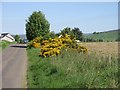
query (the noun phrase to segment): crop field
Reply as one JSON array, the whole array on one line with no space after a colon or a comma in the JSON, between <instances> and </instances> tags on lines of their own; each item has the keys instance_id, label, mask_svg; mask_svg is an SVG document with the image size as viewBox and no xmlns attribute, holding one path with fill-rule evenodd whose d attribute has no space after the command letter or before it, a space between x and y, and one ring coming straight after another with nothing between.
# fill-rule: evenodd
<instances>
[{"instance_id":1,"label":"crop field","mask_svg":"<svg viewBox=\"0 0 120 90\"><path fill-rule=\"evenodd\" d=\"M40 51L40 49L33 48L29 49L27 49L28 55L28 73L27 71L28 88L116 88L119 86L118 79L119 79L118 74L118 42L104 42L86 43L82 43L84 42L78 44L85 46L87 49L88 47L88 53L79 53L69 49L65 50L63 49L60 55L56 56L49 57L43 58L44 57L39 57L38 54Z\"/></svg>"},{"instance_id":2,"label":"crop field","mask_svg":"<svg viewBox=\"0 0 120 90\"><path fill-rule=\"evenodd\" d=\"M102 55L109 56L107 55L111 56L112 55L117 56L118 54L118 46L120 47L119 45L120 43L118 44L118 42L96 42L88 43L90 42L86 43L83 42L78 44L85 46L87 49L88 47L89 53L94 52L97 54Z\"/></svg>"}]
</instances>

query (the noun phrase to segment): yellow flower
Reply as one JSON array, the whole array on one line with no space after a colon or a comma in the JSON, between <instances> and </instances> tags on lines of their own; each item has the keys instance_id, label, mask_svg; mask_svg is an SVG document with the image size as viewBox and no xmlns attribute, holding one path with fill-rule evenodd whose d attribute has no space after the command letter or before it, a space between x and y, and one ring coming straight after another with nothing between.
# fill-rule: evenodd
<instances>
[{"instance_id":1,"label":"yellow flower","mask_svg":"<svg viewBox=\"0 0 120 90\"><path fill-rule=\"evenodd\" d=\"M72 48L76 50L77 51L78 50L80 52L87 52L88 51L87 48L83 47L85 46L80 46L76 43L74 38L71 39L70 35L65 34L65 35L59 38L58 37L53 39L45 40L41 43L42 47L41 45L41 53L38 55L45 57L54 56L60 54L62 48ZM35 47L39 46L35 43L34 44L35 44Z\"/></svg>"}]
</instances>

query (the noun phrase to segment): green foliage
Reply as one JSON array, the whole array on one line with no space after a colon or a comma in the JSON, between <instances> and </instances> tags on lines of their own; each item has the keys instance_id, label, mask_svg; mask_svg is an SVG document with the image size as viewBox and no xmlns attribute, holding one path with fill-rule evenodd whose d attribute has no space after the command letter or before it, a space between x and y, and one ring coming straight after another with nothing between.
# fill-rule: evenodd
<instances>
[{"instance_id":1,"label":"green foliage","mask_svg":"<svg viewBox=\"0 0 120 90\"><path fill-rule=\"evenodd\" d=\"M55 38L56 36L55 32L53 31L52 31L49 33L50 37L51 38Z\"/></svg>"},{"instance_id":2,"label":"green foliage","mask_svg":"<svg viewBox=\"0 0 120 90\"><path fill-rule=\"evenodd\" d=\"M43 36L44 41L45 40L49 40L51 38L55 38L56 36L55 32L53 31Z\"/></svg>"},{"instance_id":3,"label":"green foliage","mask_svg":"<svg viewBox=\"0 0 120 90\"><path fill-rule=\"evenodd\" d=\"M14 37L16 42L19 43L20 43L20 36L19 35L15 35L15 37Z\"/></svg>"},{"instance_id":4,"label":"green foliage","mask_svg":"<svg viewBox=\"0 0 120 90\"><path fill-rule=\"evenodd\" d=\"M1 41L0 42L0 51L4 49L11 44L14 44L15 42Z\"/></svg>"},{"instance_id":5,"label":"green foliage","mask_svg":"<svg viewBox=\"0 0 120 90\"><path fill-rule=\"evenodd\" d=\"M108 56L98 56L94 53L86 54L82 53L78 53L75 51L70 49L67 51L63 49L60 55L53 57L46 58L38 57L39 50L34 48L27 50L28 54L28 78L27 76L28 82L28 88L116 88L118 85L118 81L117 83L118 78L117 74L118 70L118 64L117 57L111 56L111 58Z\"/></svg>"},{"instance_id":6,"label":"green foliage","mask_svg":"<svg viewBox=\"0 0 120 90\"><path fill-rule=\"evenodd\" d=\"M96 34L96 32L93 32L93 34Z\"/></svg>"},{"instance_id":7,"label":"green foliage","mask_svg":"<svg viewBox=\"0 0 120 90\"><path fill-rule=\"evenodd\" d=\"M34 47L33 44L33 40L32 40L28 42L27 47L28 48L30 48Z\"/></svg>"},{"instance_id":8,"label":"green foliage","mask_svg":"<svg viewBox=\"0 0 120 90\"><path fill-rule=\"evenodd\" d=\"M82 30L81 32L79 28L75 28L73 29L72 30L72 31L76 39L82 41L83 39L83 35Z\"/></svg>"},{"instance_id":9,"label":"green foliage","mask_svg":"<svg viewBox=\"0 0 120 90\"><path fill-rule=\"evenodd\" d=\"M54 34L58 37L62 34L59 32L59 33Z\"/></svg>"},{"instance_id":10,"label":"green foliage","mask_svg":"<svg viewBox=\"0 0 120 90\"><path fill-rule=\"evenodd\" d=\"M62 35L66 34L70 35L74 37L78 40L82 41L83 39L83 34L81 30L80 32L80 29L75 27L75 28L72 29L68 27L64 28L62 31L61 29L61 33Z\"/></svg>"},{"instance_id":11,"label":"green foliage","mask_svg":"<svg viewBox=\"0 0 120 90\"><path fill-rule=\"evenodd\" d=\"M86 42L103 42L104 40L103 39L99 39L87 38L83 38L83 40L81 41ZM108 39L107 42L109 41Z\"/></svg>"},{"instance_id":12,"label":"green foliage","mask_svg":"<svg viewBox=\"0 0 120 90\"><path fill-rule=\"evenodd\" d=\"M25 43L24 42L21 38L19 43L21 44Z\"/></svg>"},{"instance_id":13,"label":"green foliage","mask_svg":"<svg viewBox=\"0 0 120 90\"><path fill-rule=\"evenodd\" d=\"M73 35L73 34L70 27L68 27L64 28L62 31L61 29L61 34L64 35L64 34Z\"/></svg>"},{"instance_id":14,"label":"green foliage","mask_svg":"<svg viewBox=\"0 0 120 90\"><path fill-rule=\"evenodd\" d=\"M36 12L36 11L32 13L32 16L31 14L27 21L26 26L26 34L27 38L29 41L34 39L35 37L44 36L49 33L50 29L49 31L50 25L48 21L47 21L44 14L40 11Z\"/></svg>"}]
</instances>

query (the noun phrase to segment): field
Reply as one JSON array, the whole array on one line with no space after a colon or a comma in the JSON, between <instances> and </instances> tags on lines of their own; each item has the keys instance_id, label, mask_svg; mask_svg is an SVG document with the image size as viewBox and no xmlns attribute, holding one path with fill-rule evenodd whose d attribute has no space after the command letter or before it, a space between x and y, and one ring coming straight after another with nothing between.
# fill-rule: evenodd
<instances>
[{"instance_id":1,"label":"field","mask_svg":"<svg viewBox=\"0 0 120 90\"><path fill-rule=\"evenodd\" d=\"M94 52L99 55L112 56L117 56L118 54L118 44L119 46L118 42L96 42L88 43L90 42L86 43L82 43L84 42L80 43L80 45L82 45L88 48L89 52Z\"/></svg>"},{"instance_id":2,"label":"field","mask_svg":"<svg viewBox=\"0 0 120 90\"><path fill-rule=\"evenodd\" d=\"M111 42L107 43L103 42L98 42L96 43L78 43L87 47L88 49L88 53L84 54L85 53L78 53L72 50L66 49L68 50L62 50L62 52L60 55L52 57L46 58L38 57L38 53L41 51L38 49L33 48L27 50L28 54L28 73L27 71L28 88L116 88L119 86L118 79L118 42Z\"/></svg>"},{"instance_id":3,"label":"field","mask_svg":"<svg viewBox=\"0 0 120 90\"><path fill-rule=\"evenodd\" d=\"M120 35L120 32L117 30L112 30L114 31L110 31L102 32L98 34L93 34L85 35L86 38L91 38L96 40L97 39L103 39L105 41L109 41L109 42L117 40L119 35Z\"/></svg>"}]
</instances>

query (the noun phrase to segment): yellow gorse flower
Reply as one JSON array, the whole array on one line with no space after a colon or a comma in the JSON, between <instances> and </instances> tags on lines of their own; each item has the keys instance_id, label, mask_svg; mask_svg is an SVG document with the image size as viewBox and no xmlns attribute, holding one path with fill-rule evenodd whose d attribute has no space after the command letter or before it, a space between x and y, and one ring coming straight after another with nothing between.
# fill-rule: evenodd
<instances>
[{"instance_id":1,"label":"yellow gorse flower","mask_svg":"<svg viewBox=\"0 0 120 90\"><path fill-rule=\"evenodd\" d=\"M53 39L45 40L41 43L41 51L39 55L40 56L47 57L51 56L55 56L61 53L61 49L64 47L65 48L73 48L79 51L80 52L87 52L87 48L83 47L84 46L79 46L76 42L74 38L72 40L70 36L70 35L65 34L65 35L60 38L57 37Z\"/></svg>"},{"instance_id":2,"label":"yellow gorse flower","mask_svg":"<svg viewBox=\"0 0 120 90\"><path fill-rule=\"evenodd\" d=\"M30 41L27 46L31 48L32 47L36 48L40 48L40 44L42 40L42 39L41 35L40 37L37 37Z\"/></svg>"}]
</instances>

